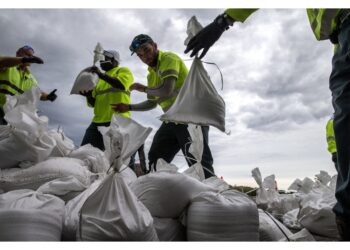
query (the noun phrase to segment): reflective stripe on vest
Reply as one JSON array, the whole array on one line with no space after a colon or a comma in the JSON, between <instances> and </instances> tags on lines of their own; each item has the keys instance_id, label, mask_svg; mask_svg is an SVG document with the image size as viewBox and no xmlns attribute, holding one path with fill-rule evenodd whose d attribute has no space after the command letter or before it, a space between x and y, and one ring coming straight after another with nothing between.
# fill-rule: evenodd
<instances>
[{"instance_id":1,"label":"reflective stripe on vest","mask_svg":"<svg viewBox=\"0 0 350 250\"><path fill-rule=\"evenodd\" d=\"M341 10L342 9L308 9L308 15L311 26L313 31L315 35L318 40L324 40L329 39L330 36L336 27L336 26L338 22L338 17Z\"/></svg>"},{"instance_id":2,"label":"reflective stripe on vest","mask_svg":"<svg viewBox=\"0 0 350 250\"><path fill-rule=\"evenodd\" d=\"M121 90L116 88L109 88L109 89L97 91L95 92L96 94L96 96L109 93L114 92L122 92L128 95L129 97L130 95L130 91Z\"/></svg>"},{"instance_id":3,"label":"reflective stripe on vest","mask_svg":"<svg viewBox=\"0 0 350 250\"><path fill-rule=\"evenodd\" d=\"M22 94L25 92L19 88L15 85L9 81L5 80L0 80L0 86L2 85L6 85L8 86L19 93ZM15 93L13 93L6 89L1 89L0 87L0 93L8 94L13 95L15 95Z\"/></svg>"}]
</instances>

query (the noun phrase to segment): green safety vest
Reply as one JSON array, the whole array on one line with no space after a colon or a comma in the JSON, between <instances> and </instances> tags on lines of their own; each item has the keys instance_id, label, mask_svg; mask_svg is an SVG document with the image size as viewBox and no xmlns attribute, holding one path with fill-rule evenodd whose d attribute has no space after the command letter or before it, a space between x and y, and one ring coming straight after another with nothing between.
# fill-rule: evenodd
<instances>
[{"instance_id":1,"label":"green safety vest","mask_svg":"<svg viewBox=\"0 0 350 250\"><path fill-rule=\"evenodd\" d=\"M128 68L124 67L116 67L106 72L107 75L111 77L117 78L125 88L125 90L120 90L113 87L108 83L100 78L96 86L92 91L92 95L95 99L94 112L93 122L97 123L101 123L110 122L113 114L117 113L121 115L126 117L130 117L130 112L126 112L122 113L116 112L112 109L111 104L119 103L123 103L130 104L130 93L129 89L134 80L133 76L131 72ZM88 102L88 106L92 107L91 106Z\"/></svg>"},{"instance_id":2,"label":"green safety vest","mask_svg":"<svg viewBox=\"0 0 350 250\"><path fill-rule=\"evenodd\" d=\"M185 64L181 58L177 55L171 52L165 52L159 51L157 62L157 66L155 70L151 67L148 68L149 73L147 77L147 84L149 88L154 88L162 84L163 80L168 77L175 77L176 79L175 89L172 96L166 98L155 96L148 96L148 99L152 101L156 101L160 106L163 110L170 107L174 102L188 74L188 70Z\"/></svg>"},{"instance_id":3,"label":"green safety vest","mask_svg":"<svg viewBox=\"0 0 350 250\"><path fill-rule=\"evenodd\" d=\"M322 40L329 39L330 36L335 29L340 20L340 16L345 16L349 11L349 9L307 9L307 13L310 23L312 29L317 40ZM251 14L258 9L225 9L225 13L232 18L237 21L244 22Z\"/></svg>"},{"instance_id":4,"label":"green safety vest","mask_svg":"<svg viewBox=\"0 0 350 250\"><path fill-rule=\"evenodd\" d=\"M333 126L333 119L331 119L327 122L326 129L326 135L328 147L328 151L332 154L337 152L335 138Z\"/></svg>"},{"instance_id":5,"label":"green safety vest","mask_svg":"<svg viewBox=\"0 0 350 250\"><path fill-rule=\"evenodd\" d=\"M7 68L0 70L0 108L1 106L2 108L6 101L6 95L16 95L21 94L26 90L30 89L32 86L37 84L37 80L35 78L29 71L25 72L23 72L20 68L16 67L9 67L11 68Z\"/></svg>"}]
</instances>

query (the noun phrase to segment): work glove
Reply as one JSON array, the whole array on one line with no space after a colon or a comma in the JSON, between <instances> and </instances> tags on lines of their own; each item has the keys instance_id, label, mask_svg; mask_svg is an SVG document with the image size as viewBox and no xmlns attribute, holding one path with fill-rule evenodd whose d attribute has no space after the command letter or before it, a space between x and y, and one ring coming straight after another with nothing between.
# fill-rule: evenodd
<instances>
[{"instance_id":1,"label":"work glove","mask_svg":"<svg viewBox=\"0 0 350 250\"><path fill-rule=\"evenodd\" d=\"M47 95L46 99L51 101L51 102L55 101L55 100L57 97L58 96L54 93L58 90L56 89L55 89Z\"/></svg>"},{"instance_id":2,"label":"work glove","mask_svg":"<svg viewBox=\"0 0 350 250\"><path fill-rule=\"evenodd\" d=\"M202 48L203 50L199 58L200 59L204 57L211 46L220 38L222 34L225 30L229 29L229 26L232 26L233 22L233 20L228 18L225 14L221 14L211 23L205 27L197 34L191 39L190 40L184 52L185 54L192 50L192 52L189 57L191 57L195 56Z\"/></svg>"},{"instance_id":3,"label":"work glove","mask_svg":"<svg viewBox=\"0 0 350 250\"><path fill-rule=\"evenodd\" d=\"M79 94L88 98L91 98L92 96L92 90L88 90L90 91L79 91Z\"/></svg>"},{"instance_id":4,"label":"work glove","mask_svg":"<svg viewBox=\"0 0 350 250\"><path fill-rule=\"evenodd\" d=\"M100 78L101 74L102 76L103 74L98 67L94 66L92 66L89 70L89 72L97 74Z\"/></svg>"},{"instance_id":5,"label":"work glove","mask_svg":"<svg viewBox=\"0 0 350 250\"><path fill-rule=\"evenodd\" d=\"M22 60L23 65L25 63L31 63L42 64L44 63L42 59L38 57L34 56L26 56L28 57L23 57Z\"/></svg>"}]
</instances>

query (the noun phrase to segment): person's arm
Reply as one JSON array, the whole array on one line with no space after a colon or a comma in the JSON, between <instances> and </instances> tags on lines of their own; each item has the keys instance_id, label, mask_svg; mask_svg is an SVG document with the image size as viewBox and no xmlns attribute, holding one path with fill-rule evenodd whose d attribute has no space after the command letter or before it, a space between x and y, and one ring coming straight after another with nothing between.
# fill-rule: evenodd
<instances>
[{"instance_id":1,"label":"person's arm","mask_svg":"<svg viewBox=\"0 0 350 250\"><path fill-rule=\"evenodd\" d=\"M49 93L47 93L43 91L41 91L41 95L40 100L45 101L50 101L52 102L56 100L57 96L55 93L57 90L58 89L55 89Z\"/></svg>"},{"instance_id":2,"label":"person's arm","mask_svg":"<svg viewBox=\"0 0 350 250\"><path fill-rule=\"evenodd\" d=\"M97 74L99 78L105 81L111 85L113 87L121 90L125 90L125 88L123 84L122 84L118 78L114 77L112 77L106 74L101 72L97 67L92 67L90 70L90 72L95 73Z\"/></svg>"},{"instance_id":3,"label":"person's arm","mask_svg":"<svg viewBox=\"0 0 350 250\"><path fill-rule=\"evenodd\" d=\"M114 111L122 113L130 111L147 111L153 109L157 106L157 101L147 100L146 101L136 104L131 104L121 103L111 104L112 108Z\"/></svg>"},{"instance_id":4,"label":"person's arm","mask_svg":"<svg viewBox=\"0 0 350 250\"><path fill-rule=\"evenodd\" d=\"M130 88L130 90L136 90L140 92L144 92L151 96L165 97L170 96L172 95L175 88L176 82L176 78L172 76L165 78L159 86L152 88L150 88L146 86L139 83L134 83Z\"/></svg>"},{"instance_id":5,"label":"person's arm","mask_svg":"<svg viewBox=\"0 0 350 250\"><path fill-rule=\"evenodd\" d=\"M184 52L185 54L192 50L190 57L196 56L198 52L203 49L202 53L200 54L199 59L203 58L206 54L212 45L220 38L224 31L228 30L230 26L232 26L235 21L244 22L251 14L258 9L227 9L224 13L216 17L214 21L205 27L188 42L186 49Z\"/></svg>"},{"instance_id":6,"label":"person's arm","mask_svg":"<svg viewBox=\"0 0 350 250\"><path fill-rule=\"evenodd\" d=\"M23 63L32 63L43 64L43 60L40 58L35 56L31 56L29 57L0 57L0 69L5 68L13 67Z\"/></svg>"},{"instance_id":7,"label":"person's arm","mask_svg":"<svg viewBox=\"0 0 350 250\"><path fill-rule=\"evenodd\" d=\"M95 99L92 94L93 90L88 90L90 91L80 91L79 94L86 97L87 102L90 107L94 107L95 103Z\"/></svg>"}]
</instances>

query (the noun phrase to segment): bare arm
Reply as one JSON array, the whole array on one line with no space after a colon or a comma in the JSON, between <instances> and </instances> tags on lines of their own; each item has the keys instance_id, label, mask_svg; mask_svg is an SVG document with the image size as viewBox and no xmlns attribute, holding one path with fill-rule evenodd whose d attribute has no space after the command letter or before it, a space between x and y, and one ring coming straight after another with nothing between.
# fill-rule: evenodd
<instances>
[{"instance_id":1,"label":"bare arm","mask_svg":"<svg viewBox=\"0 0 350 250\"><path fill-rule=\"evenodd\" d=\"M22 57L0 57L0 69L5 68L13 67L18 65L22 63Z\"/></svg>"}]
</instances>

